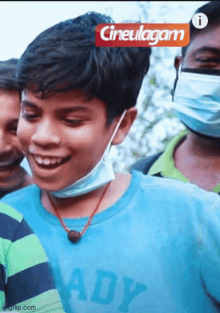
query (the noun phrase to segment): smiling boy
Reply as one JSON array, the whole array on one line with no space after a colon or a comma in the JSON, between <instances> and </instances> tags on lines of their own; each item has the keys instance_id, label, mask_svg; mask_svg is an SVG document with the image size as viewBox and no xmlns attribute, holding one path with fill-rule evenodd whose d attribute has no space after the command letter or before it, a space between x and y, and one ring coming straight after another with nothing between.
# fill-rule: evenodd
<instances>
[{"instance_id":1,"label":"smiling boy","mask_svg":"<svg viewBox=\"0 0 220 313\"><path fill-rule=\"evenodd\" d=\"M109 146L120 144L127 134L137 114L135 106L143 79L149 68L150 48L99 48L95 46L95 27L100 23L114 23L111 19L103 15L93 12L58 24L40 34L28 47L22 56L18 73L18 79L22 93L21 112L18 128L18 136L33 173L33 177L36 184L9 195L2 200L12 206L22 213L41 241L47 253L52 267L54 278L65 308L66 312L94 312L98 313L115 312L127 312L150 313L167 312L184 313L219 312L220 295L219 228L219 213L220 201L218 196L201 190L197 187L170 180L147 176L137 172L129 173L114 173L112 165L108 158Z\"/></svg>"}]
</instances>

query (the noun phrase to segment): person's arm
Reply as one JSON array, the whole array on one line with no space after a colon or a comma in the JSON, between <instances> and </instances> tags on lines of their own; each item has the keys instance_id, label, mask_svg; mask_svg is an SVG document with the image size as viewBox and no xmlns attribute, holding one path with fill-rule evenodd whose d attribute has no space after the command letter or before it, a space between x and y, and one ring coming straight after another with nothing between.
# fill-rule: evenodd
<instances>
[{"instance_id":1,"label":"person's arm","mask_svg":"<svg viewBox=\"0 0 220 313\"><path fill-rule=\"evenodd\" d=\"M4 253L4 265L5 270L4 285L5 310L10 311L47 313L60 313L64 312L61 304L59 295L55 287L46 255L38 239L29 226L17 211L13 216L6 214L12 210L9 206L4 205L4 209L0 211L4 221L2 233L5 238L1 238L3 243L3 248L2 253Z\"/></svg>"}]
</instances>

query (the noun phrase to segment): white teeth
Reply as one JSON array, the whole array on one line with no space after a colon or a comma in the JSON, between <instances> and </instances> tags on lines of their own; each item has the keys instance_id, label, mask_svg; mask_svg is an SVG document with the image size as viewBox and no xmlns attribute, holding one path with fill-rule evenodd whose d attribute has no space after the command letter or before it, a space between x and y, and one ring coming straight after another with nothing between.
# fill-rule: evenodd
<instances>
[{"instance_id":1,"label":"white teeth","mask_svg":"<svg viewBox=\"0 0 220 313\"><path fill-rule=\"evenodd\" d=\"M50 165L50 164L54 164L58 163L59 164L61 162L62 158L47 158L49 157L43 158L39 156L34 156L35 161L39 164Z\"/></svg>"},{"instance_id":2,"label":"white teeth","mask_svg":"<svg viewBox=\"0 0 220 313\"><path fill-rule=\"evenodd\" d=\"M35 160L38 162L36 163L43 164L43 159L41 157L37 156L35 156Z\"/></svg>"},{"instance_id":3,"label":"white teeth","mask_svg":"<svg viewBox=\"0 0 220 313\"><path fill-rule=\"evenodd\" d=\"M50 162L52 163L50 164L54 164L58 161L56 160L58 159L52 158Z\"/></svg>"},{"instance_id":4,"label":"white teeth","mask_svg":"<svg viewBox=\"0 0 220 313\"><path fill-rule=\"evenodd\" d=\"M49 158L44 158L43 161L44 166L45 165L49 165L51 163Z\"/></svg>"}]
</instances>

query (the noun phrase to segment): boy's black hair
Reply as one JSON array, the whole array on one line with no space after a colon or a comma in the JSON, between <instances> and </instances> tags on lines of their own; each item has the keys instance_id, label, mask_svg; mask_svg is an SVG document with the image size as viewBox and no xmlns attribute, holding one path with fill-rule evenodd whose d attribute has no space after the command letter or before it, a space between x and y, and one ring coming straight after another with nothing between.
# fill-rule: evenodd
<instances>
[{"instance_id":1,"label":"boy's black hair","mask_svg":"<svg viewBox=\"0 0 220 313\"><path fill-rule=\"evenodd\" d=\"M217 26L218 25L220 25L220 1L211 1L196 10L194 14L199 13L204 13L208 18L208 24L205 28L201 29L198 29L194 27L192 23L192 18L189 23L190 27L190 40L191 40L198 35L201 35L202 33L207 31ZM184 59L186 52L186 51L188 47L190 44L190 42L188 46L184 47L182 47L182 55Z\"/></svg>"},{"instance_id":2,"label":"boy's black hair","mask_svg":"<svg viewBox=\"0 0 220 313\"><path fill-rule=\"evenodd\" d=\"M4 61L0 61L0 88L1 90L10 91L19 91L19 86L17 82L16 75L17 66L19 61L18 59L14 58Z\"/></svg>"},{"instance_id":3,"label":"boy's black hair","mask_svg":"<svg viewBox=\"0 0 220 313\"><path fill-rule=\"evenodd\" d=\"M140 47L134 48L116 47L112 48L95 46L95 29L98 24L103 23L115 23L110 17L94 12L89 12L76 18L67 20L55 25L41 33L27 48L21 57L17 75L21 91L27 89L39 93L40 98L44 99L56 93L74 90L81 90L87 95L88 100L96 97L103 101L107 106L107 122L111 123L113 119L121 114L124 110L135 106L144 76L149 69L151 48L146 48Z\"/></svg>"}]
</instances>

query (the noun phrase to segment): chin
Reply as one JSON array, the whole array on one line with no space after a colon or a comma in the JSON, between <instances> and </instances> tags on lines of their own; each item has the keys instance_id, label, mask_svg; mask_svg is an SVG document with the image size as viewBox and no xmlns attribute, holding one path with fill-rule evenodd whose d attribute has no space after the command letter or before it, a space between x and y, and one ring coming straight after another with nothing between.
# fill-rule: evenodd
<instances>
[{"instance_id":1,"label":"chin","mask_svg":"<svg viewBox=\"0 0 220 313\"><path fill-rule=\"evenodd\" d=\"M220 137L214 137L202 134L194 131L195 134L199 137L210 142L220 145Z\"/></svg>"},{"instance_id":2,"label":"chin","mask_svg":"<svg viewBox=\"0 0 220 313\"><path fill-rule=\"evenodd\" d=\"M184 125L188 130L196 135L201 138L206 140L220 145L220 137L214 137L207 135L205 135L193 130L187 126L187 125L182 122Z\"/></svg>"},{"instance_id":3,"label":"chin","mask_svg":"<svg viewBox=\"0 0 220 313\"><path fill-rule=\"evenodd\" d=\"M13 182L1 183L0 186L0 191L4 192L5 193L9 193L17 190L20 189L21 184L22 186L23 181L15 181L17 182Z\"/></svg>"},{"instance_id":4,"label":"chin","mask_svg":"<svg viewBox=\"0 0 220 313\"><path fill-rule=\"evenodd\" d=\"M71 184L65 184L61 182L47 181L42 180L35 177L33 177L34 183L42 190L44 190L50 192L58 191L63 189L70 185Z\"/></svg>"}]
</instances>

